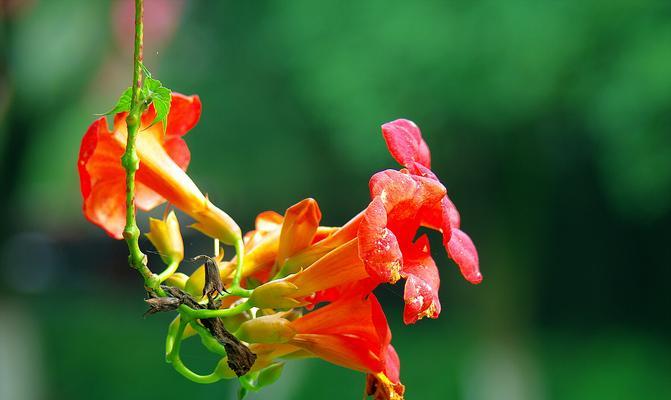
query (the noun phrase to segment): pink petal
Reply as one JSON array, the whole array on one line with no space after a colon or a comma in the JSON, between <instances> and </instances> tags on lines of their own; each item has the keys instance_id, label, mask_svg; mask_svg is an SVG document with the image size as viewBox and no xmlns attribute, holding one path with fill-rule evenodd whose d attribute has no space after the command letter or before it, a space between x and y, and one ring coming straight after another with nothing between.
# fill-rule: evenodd
<instances>
[{"instance_id":1,"label":"pink petal","mask_svg":"<svg viewBox=\"0 0 671 400\"><path fill-rule=\"evenodd\" d=\"M431 256L429 244L427 235L423 235L414 243L408 248L404 250L404 262L402 271L402 275L407 278L404 291L405 308L404 309L404 323L411 324L424 317L437 318L440 313L441 309L438 293L440 282L439 272L434 261Z\"/></svg>"},{"instance_id":2,"label":"pink petal","mask_svg":"<svg viewBox=\"0 0 671 400\"><path fill-rule=\"evenodd\" d=\"M468 235L459 229L452 229L452 236L447 247L448 255L457 263L464 278L473 284L477 284L481 282L483 278L479 270L479 261L477 251L472 241Z\"/></svg>"},{"instance_id":3,"label":"pink petal","mask_svg":"<svg viewBox=\"0 0 671 400\"><path fill-rule=\"evenodd\" d=\"M387 214L383 203L380 197L375 197L364 213L364 217L359 226L358 233L358 238L359 256L364 263L366 269L371 276L380 281L395 283L400 277L400 271L402 263L402 255L396 237L392 231L386 227L387 223Z\"/></svg>"},{"instance_id":4,"label":"pink petal","mask_svg":"<svg viewBox=\"0 0 671 400\"><path fill-rule=\"evenodd\" d=\"M413 162L417 162L430 169L430 152L428 146L422 138L420 130L412 121L405 119L399 119L382 125L382 132L388 148L393 158L402 165L407 166Z\"/></svg>"}]
</instances>

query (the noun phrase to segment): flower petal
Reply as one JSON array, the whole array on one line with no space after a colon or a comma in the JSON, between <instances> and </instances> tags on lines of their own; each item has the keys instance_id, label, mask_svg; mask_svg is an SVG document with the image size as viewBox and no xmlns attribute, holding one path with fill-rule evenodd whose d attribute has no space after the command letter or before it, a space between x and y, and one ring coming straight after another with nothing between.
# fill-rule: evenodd
<instances>
[{"instance_id":1,"label":"flower petal","mask_svg":"<svg viewBox=\"0 0 671 400\"><path fill-rule=\"evenodd\" d=\"M352 239L351 241L331 251L311 265L295 274L288 276L285 280L297 286L298 290L294 294L294 298L309 296L316 292L325 290L356 282L369 277L363 263L359 257L357 239Z\"/></svg>"},{"instance_id":2,"label":"flower petal","mask_svg":"<svg viewBox=\"0 0 671 400\"><path fill-rule=\"evenodd\" d=\"M334 302L342 298L345 298L350 296L363 297L372 292L375 287L379 284L378 280L369 278L366 274L366 278L356 281L343 284L316 292L313 296L305 298L304 300L309 303L305 308L310 309L319 304L325 302Z\"/></svg>"},{"instance_id":3,"label":"flower petal","mask_svg":"<svg viewBox=\"0 0 671 400\"><path fill-rule=\"evenodd\" d=\"M186 171L190 162L191 154L190 156L190 151L185 141L180 137L174 137L164 141L163 146L170 157L183 171Z\"/></svg>"},{"instance_id":4,"label":"flower petal","mask_svg":"<svg viewBox=\"0 0 671 400\"><path fill-rule=\"evenodd\" d=\"M259 213L255 221L255 230L247 232L244 236L245 250L246 253L259 244L265 236L281 228L283 220L283 216L273 211L266 211Z\"/></svg>"},{"instance_id":5,"label":"flower petal","mask_svg":"<svg viewBox=\"0 0 671 400\"><path fill-rule=\"evenodd\" d=\"M391 336L386 319L379 303L372 293L366 298L360 298L356 297L344 298L307 314L291 323L298 333L290 343L307 350L332 363L352 369L372 373L382 372L385 368Z\"/></svg>"},{"instance_id":6,"label":"flower petal","mask_svg":"<svg viewBox=\"0 0 671 400\"><path fill-rule=\"evenodd\" d=\"M202 110L202 105L198 95L187 96L173 92L171 98L171 105L167 120L166 137L175 136L181 136L188 132L196 125L200 118Z\"/></svg>"},{"instance_id":7,"label":"flower petal","mask_svg":"<svg viewBox=\"0 0 671 400\"><path fill-rule=\"evenodd\" d=\"M101 117L92 123L82 140L78 162L78 167L80 178L80 187L83 199L83 213L88 220L101 227L111 236L117 239L121 239L125 222L125 173L121 165L120 159L124 149L112 136L107 127L105 118Z\"/></svg>"},{"instance_id":8,"label":"flower petal","mask_svg":"<svg viewBox=\"0 0 671 400\"><path fill-rule=\"evenodd\" d=\"M477 251L472 241L468 235L459 229L452 229L452 235L447 248L449 256L457 263L464 278L473 284L477 284L481 282L483 278L479 270L479 261Z\"/></svg>"},{"instance_id":9,"label":"flower petal","mask_svg":"<svg viewBox=\"0 0 671 400\"><path fill-rule=\"evenodd\" d=\"M385 366L384 373L392 382L397 383L400 381L400 360L398 355L394 347L390 344L389 344L386 351L384 362Z\"/></svg>"},{"instance_id":10,"label":"flower petal","mask_svg":"<svg viewBox=\"0 0 671 400\"><path fill-rule=\"evenodd\" d=\"M379 196L383 202L386 208L391 228L397 236L403 236L398 240L405 241L410 241L414 239L415 232L420 225L418 215L422 210L440 207L439 203L446 193L445 187L439 181L410 174L406 171L386 170L374 174L369 183L371 198Z\"/></svg>"},{"instance_id":11,"label":"flower petal","mask_svg":"<svg viewBox=\"0 0 671 400\"><path fill-rule=\"evenodd\" d=\"M164 197L154 191L147 186L141 181L137 180L135 189L135 203L137 207L143 210L147 211L152 209L160 205L166 201Z\"/></svg>"},{"instance_id":12,"label":"flower petal","mask_svg":"<svg viewBox=\"0 0 671 400\"><path fill-rule=\"evenodd\" d=\"M171 96L171 101L170 110L167 119L167 127L165 131L165 137L167 138L183 136L195 126L200 118L202 110L202 105L198 95L187 96L179 93L173 92ZM155 118L156 114L153 103L142 116L142 123L143 127L149 126ZM161 123L157 123L155 126L161 129L156 129L163 134Z\"/></svg>"},{"instance_id":13,"label":"flower petal","mask_svg":"<svg viewBox=\"0 0 671 400\"><path fill-rule=\"evenodd\" d=\"M276 260L277 264L281 266L287 258L309 246L312 242L315 235L321 219L321 212L317 203L314 199L308 198L288 208L285 214L280 236L280 242Z\"/></svg>"},{"instance_id":14,"label":"flower petal","mask_svg":"<svg viewBox=\"0 0 671 400\"><path fill-rule=\"evenodd\" d=\"M305 268L313 263L330 251L348 242L357 237L358 228L363 217L363 212L361 212L341 227L337 229L328 236L288 258L282 266L282 270L288 273L293 273L298 272L301 268Z\"/></svg>"},{"instance_id":15,"label":"flower petal","mask_svg":"<svg viewBox=\"0 0 671 400\"><path fill-rule=\"evenodd\" d=\"M89 165L91 158L96 154L100 133L108 133L105 117L101 117L92 123L89 127L82 140L78 160L78 168L80 179L80 187L83 198L87 198L91 190L92 183L91 181L92 177L88 170L89 168L94 169L94 164ZM119 149L112 142L112 147L106 149L100 148L97 155L98 159L106 158L109 163L109 168L120 167L114 160L118 155L119 158L124 151Z\"/></svg>"},{"instance_id":16,"label":"flower petal","mask_svg":"<svg viewBox=\"0 0 671 400\"><path fill-rule=\"evenodd\" d=\"M256 230L265 233L269 233L277 229L281 228L283 221L283 216L276 212L272 211L264 211L259 214L255 220L255 226Z\"/></svg>"},{"instance_id":17,"label":"flower petal","mask_svg":"<svg viewBox=\"0 0 671 400\"><path fill-rule=\"evenodd\" d=\"M443 243L446 248L451 237L452 229L454 228L458 228L460 223L460 217L456 208L447 195L445 195L438 205L426 207L421 211L420 222L421 225L441 232L443 236Z\"/></svg>"},{"instance_id":18,"label":"flower petal","mask_svg":"<svg viewBox=\"0 0 671 400\"><path fill-rule=\"evenodd\" d=\"M397 239L393 232L387 226L387 211L380 196L374 198L365 211L364 217L359 226L358 235L358 248L359 256L364 263L367 271L373 278L383 282L394 283L400 279L400 271L402 264L402 256Z\"/></svg>"},{"instance_id":19,"label":"flower petal","mask_svg":"<svg viewBox=\"0 0 671 400\"><path fill-rule=\"evenodd\" d=\"M402 165L407 166L412 162L417 162L430 169L430 152L428 147L421 135L419 128L412 121L405 119L399 119L382 125L382 132L388 148L393 158Z\"/></svg>"},{"instance_id":20,"label":"flower petal","mask_svg":"<svg viewBox=\"0 0 671 400\"><path fill-rule=\"evenodd\" d=\"M441 307L438 295L440 280L439 273L435 263L431 256L428 238L426 235L422 235L419 239L408 248L403 250L404 258L404 262L401 274L407 278L404 291L405 308L404 309L404 320L405 324L412 324L424 317L437 318L441 310Z\"/></svg>"},{"instance_id":21,"label":"flower petal","mask_svg":"<svg viewBox=\"0 0 671 400\"><path fill-rule=\"evenodd\" d=\"M125 180L122 178L118 179L109 179L95 183L89 195L84 201L84 214L88 220L102 228L111 236L116 239L123 239L123 232L125 225L126 212L125 207Z\"/></svg>"}]
</instances>

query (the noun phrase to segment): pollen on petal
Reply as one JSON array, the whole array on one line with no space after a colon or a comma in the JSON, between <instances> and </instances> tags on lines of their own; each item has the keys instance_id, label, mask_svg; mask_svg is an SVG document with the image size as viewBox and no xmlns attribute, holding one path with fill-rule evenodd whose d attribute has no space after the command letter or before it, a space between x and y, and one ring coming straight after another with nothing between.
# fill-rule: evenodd
<instances>
[{"instance_id":1,"label":"pollen on petal","mask_svg":"<svg viewBox=\"0 0 671 400\"><path fill-rule=\"evenodd\" d=\"M363 261L369 273L381 281L385 281L391 283L395 283L400 277L399 271L402 265L402 255L396 237L392 231L386 227L387 221L387 212L380 198L376 197L369 205L365 212L364 217L359 226L358 236L359 256Z\"/></svg>"},{"instance_id":2,"label":"pollen on petal","mask_svg":"<svg viewBox=\"0 0 671 400\"><path fill-rule=\"evenodd\" d=\"M414 243L408 247L403 249L404 253L404 265L402 271L402 275L407 278L404 290L404 299L405 303L404 312L404 322L407 324L412 324L425 317L433 318L437 318L440 313L441 309L438 293L440 282L439 274L435 263L430 254L429 244L427 236L423 235Z\"/></svg>"}]
</instances>

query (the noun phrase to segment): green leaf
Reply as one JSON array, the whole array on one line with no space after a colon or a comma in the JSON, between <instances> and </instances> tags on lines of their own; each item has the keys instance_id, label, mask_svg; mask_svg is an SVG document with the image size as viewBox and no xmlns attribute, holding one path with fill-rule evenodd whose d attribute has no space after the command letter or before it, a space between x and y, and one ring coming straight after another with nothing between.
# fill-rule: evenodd
<instances>
[{"instance_id":1,"label":"green leaf","mask_svg":"<svg viewBox=\"0 0 671 400\"><path fill-rule=\"evenodd\" d=\"M153 103L156 112L156 116L150 125L151 126L159 122L163 122L163 128L165 132L167 123L165 123L170 109L171 99L171 89L165 88L159 80L151 78L151 76L146 70L147 76L143 83L142 93L144 101L149 104Z\"/></svg>"},{"instance_id":2,"label":"green leaf","mask_svg":"<svg viewBox=\"0 0 671 400\"><path fill-rule=\"evenodd\" d=\"M162 87L162 83L158 80L154 79L149 76L144 78L143 85L143 91L150 97L158 88Z\"/></svg>"},{"instance_id":3,"label":"green leaf","mask_svg":"<svg viewBox=\"0 0 671 400\"><path fill-rule=\"evenodd\" d=\"M100 115L109 115L129 111L131 107L132 93L132 88L128 87L123 93L118 100L114 108L107 112Z\"/></svg>"},{"instance_id":4,"label":"green leaf","mask_svg":"<svg viewBox=\"0 0 671 400\"><path fill-rule=\"evenodd\" d=\"M248 392L248 390L241 386L238 392L238 400L242 400L247 396Z\"/></svg>"},{"instance_id":5,"label":"green leaf","mask_svg":"<svg viewBox=\"0 0 671 400\"><path fill-rule=\"evenodd\" d=\"M167 124L167 117L170 110L171 100L171 93L170 89L161 86L156 90L152 101L154 105L156 112L156 116L152 124L162 121L164 122L163 126L164 132Z\"/></svg>"}]
</instances>

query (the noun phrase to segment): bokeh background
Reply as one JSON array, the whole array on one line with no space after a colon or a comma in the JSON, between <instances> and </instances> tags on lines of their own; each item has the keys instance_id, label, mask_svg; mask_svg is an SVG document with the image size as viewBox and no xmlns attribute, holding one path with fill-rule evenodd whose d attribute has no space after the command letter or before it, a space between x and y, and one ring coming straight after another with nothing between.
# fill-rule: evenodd
<instances>
[{"instance_id":1,"label":"bokeh background","mask_svg":"<svg viewBox=\"0 0 671 400\"><path fill-rule=\"evenodd\" d=\"M201 123L186 137L193 156L190 172L199 186L249 230L258 211L280 211L308 196L319 200L326 224L339 225L368 204L367 179L378 170L397 167L385 149L379 124L404 116L418 122L432 150L434 167L462 213L463 226L477 242L485 280L480 286L469 286L433 240L441 273L442 318L402 326L402 286L378 288L402 362L401 376L410 399L524 400L565 399L671 399L671 288L671 3L662 0L532 2L527 0L429 1L214 1L146 0L146 60L154 75L176 91L199 94L204 105ZM131 80L131 1L53 0L1 0L0 47L0 399L61 399L234 398L236 382L199 386L180 377L162 358L168 315L141 318L145 308L141 281L127 265L125 243L112 240L81 217L76 160L81 137L97 113L107 111ZM360 399L364 375L312 360L289 363L280 382L250 399ZM186 344L183 359L203 372L216 361L196 345ZM212 244L189 232L187 257L208 251Z\"/></svg>"}]
</instances>

